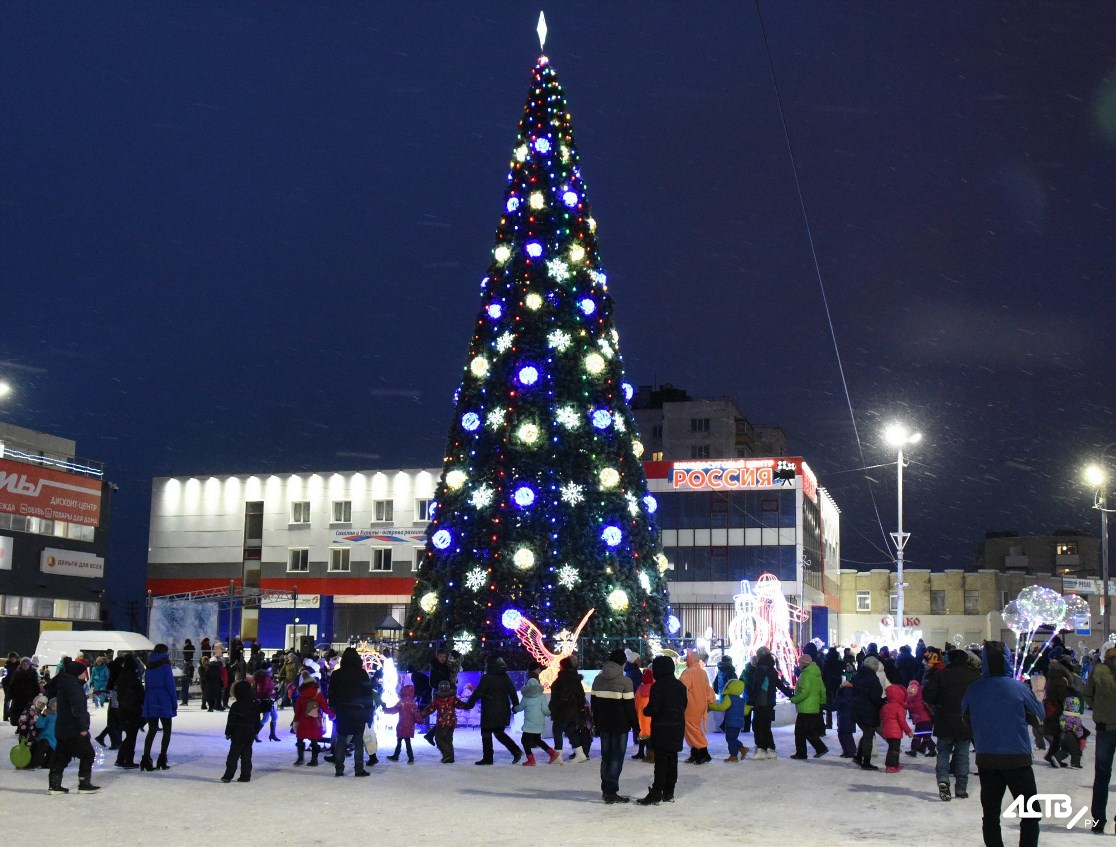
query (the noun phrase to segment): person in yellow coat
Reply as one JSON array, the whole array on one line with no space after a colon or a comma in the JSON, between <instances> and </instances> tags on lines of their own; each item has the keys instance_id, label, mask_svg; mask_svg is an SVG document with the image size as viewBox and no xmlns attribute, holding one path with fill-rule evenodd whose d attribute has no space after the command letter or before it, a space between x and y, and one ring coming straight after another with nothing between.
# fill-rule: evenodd
<instances>
[{"instance_id":1,"label":"person in yellow coat","mask_svg":"<svg viewBox=\"0 0 1116 847\"><path fill-rule=\"evenodd\" d=\"M702 764L712 761L705 733L705 720L709 705L716 700L704 663L706 655L702 650L693 649L687 653L686 662L687 666L680 676L680 681L685 685L687 692L687 705L685 715L685 739L692 749L687 763Z\"/></svg>"}]
</instances>

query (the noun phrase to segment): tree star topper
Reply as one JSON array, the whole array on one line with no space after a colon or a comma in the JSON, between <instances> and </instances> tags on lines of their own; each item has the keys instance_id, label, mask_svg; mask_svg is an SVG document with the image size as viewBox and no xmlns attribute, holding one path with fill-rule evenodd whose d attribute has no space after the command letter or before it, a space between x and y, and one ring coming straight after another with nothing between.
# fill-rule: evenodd
<instances>
[{"instance_id":1,"label":"tree star topper","mask_svg":"<svg viewBox=\"0 0 1116 847\"><path fill-rule=\"evenodd\" d=\"M545 41L547 34L547 27L544 12L540 11L540 14L537 27L537 31L540 43L540 51L545 50Z\"/></svg>"}]
</instances>

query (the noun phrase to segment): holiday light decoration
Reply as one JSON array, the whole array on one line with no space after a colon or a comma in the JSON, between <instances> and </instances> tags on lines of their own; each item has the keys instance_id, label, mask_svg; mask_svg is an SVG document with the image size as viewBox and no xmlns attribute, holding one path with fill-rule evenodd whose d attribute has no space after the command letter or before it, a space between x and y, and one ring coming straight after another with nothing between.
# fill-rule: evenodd
<instances>
[{"instance_id":1,"label":"holiday light decoration","mask_svg":"<svg viewBox=\"0 0 1116 847\"><path fill-rule=\"evenodd\" d=\"M573 632L563 628L555 637L556 653L547 649L543 634L533 622L517 609L509 608L501 615L501 622L505 628L514 631L518 639L528 652L544 669L538 676L545 692L549 690L560 669L560 661L577 650L577 642L583 629L595 610L591 609L583 615Z\"/></svg>"},{"instance_id":2,"label":"holiday light decoration","mask_svg":"<svg viewBox=\"0 0 1116 847\"><path fill-rule=\"evenodd\" d=\"M733 597L735 615L729 624L727 634L731 645L725 650L737 667L743 667L759 647L767 647L775 657L783 674L789 677L797 661L797 648L791 630L791 622L803 622L810 616L806 610L788 603L783 595L779 578L769 573L764 573L758 578L754 587L748 579L740 582L740 592Z\"/></svg>"},{"instance_id":3,"label":"holiday light decoration","mask_svg":"<svg viewBox=\"0 0 1116 847\"><path fill-rule=\"evenodd\" d=\"M587 619L586 631L597 637L661 637L666 633L666 564L640 459L644 448L638 441L615 323L615 303L606 287L606 276L565 95L548 60L540 56L515 141L489 265L481 286L479 309L450 419L443 473L433 498L439 505L428 526L428 549L420 564L405 629L415 643L469 635L473 650L503 638L501 610L514 607L552 632L572 631L588 605L603 611ZM432 592L438 599L433 613L423 608L421 599Z\"/></svg>"},{"instance_id":4,"label":"holiday light decoration","mask_svg":"<svg viewBox=\"0 0 1116 847\"><path fill-rule=\"evenodd\" d=\"M433 613L437 607L437 594L434 592L429 592L420 599L419 606L428 614Z\"/></svg>"}]
</instances>

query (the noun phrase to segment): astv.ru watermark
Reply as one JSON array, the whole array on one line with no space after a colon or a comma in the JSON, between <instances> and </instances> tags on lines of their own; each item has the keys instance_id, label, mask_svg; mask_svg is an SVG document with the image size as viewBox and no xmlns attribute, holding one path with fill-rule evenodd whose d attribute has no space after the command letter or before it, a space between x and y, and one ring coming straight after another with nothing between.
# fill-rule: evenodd
<instances>
[{"instance_id":1,"label":"astv.ru watermark","mask_svg":"<svg viewBox=\"0 0 1116 847\"><path fill-rule=\"evenodd\" d=\"M1053 819L1059 821L1067 820L1066 829L1073 829L1078 823L1085 822L1086 826L1093 827L1094 821L1089 815L1089 806L1083 806L1074 812L1071 798L1065 794L1036 794L1026 800L1023 796L1017 796L1002 814L1004 819Z\"/></svg>"}]
</instances>

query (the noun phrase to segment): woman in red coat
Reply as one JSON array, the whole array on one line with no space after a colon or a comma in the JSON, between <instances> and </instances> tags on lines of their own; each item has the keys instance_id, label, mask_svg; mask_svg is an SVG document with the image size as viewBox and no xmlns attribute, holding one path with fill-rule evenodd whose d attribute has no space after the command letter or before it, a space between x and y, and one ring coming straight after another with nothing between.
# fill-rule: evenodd
<instances>
[{"instance_id":1,"label":"woman in red coat","mask_svg":"<svg viewBox=\"0 0 1116 847\"><path fill-rule=\"evenodd\" d=\"M316 680L308 674L304 674L298 689L298 697L295 703L293 726L296 735L298 755L294 765L303 765L306 741L310 741L311 757L308 766L317 766L320 749L320 742L324 736L324 717L328 715L331 719L335 716L321 692Z\"/></svg>"}]
</instances>

